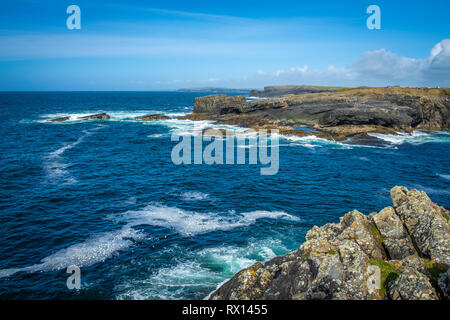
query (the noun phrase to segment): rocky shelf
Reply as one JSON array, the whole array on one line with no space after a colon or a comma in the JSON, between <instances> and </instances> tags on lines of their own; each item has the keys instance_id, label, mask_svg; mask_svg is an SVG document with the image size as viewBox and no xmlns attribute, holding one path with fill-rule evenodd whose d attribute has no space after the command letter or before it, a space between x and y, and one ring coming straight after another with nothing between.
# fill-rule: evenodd
<instances>
[{"instance_id":1,"label":"rocky shelf","mask_svg":"<svg viewBox=\"0 0 450 320\"><path fill-rule=\"evenodd\" d=\"M426 300L449 299L450 291L450 212L430 200L426 193L397 186L390 191L393 206L371 214L367 216L356 210L350 212L341 217L339 223L313 227L306 235L306 240L299 249L286 255L277 257L263 264L258 263L239 272L232 278L221 286L209 298L215 300L297 299L301 300L320 299L363 299ZM373 269L375 265L380 272L379 289L374 290L368 283Z\"/></svg>"},{"instance_id":2,"label":"rocky shelf","mask_svg":"<svg viewBox=\"0 0 450 320\"><path fill-rule=\"evenodd\" d=\"M261 129L278 129L281 134L303 136L312 134L322 138L339 141L355 137L367 137L367 133L384 133L409 132L419 129L423 130L438 131L450 128L450 89L404 88L342 88L336 91L289 95L278 98L271 98L254 101L246 101L243 96L228 96L224 94L214 95L196 98L194 104L194 112L183 118L194 120L213 120L219 124L231 124L249 127L256 130ZM315 129L316 133L294 129L302 126Z\"/></svg>"}]
</instances>

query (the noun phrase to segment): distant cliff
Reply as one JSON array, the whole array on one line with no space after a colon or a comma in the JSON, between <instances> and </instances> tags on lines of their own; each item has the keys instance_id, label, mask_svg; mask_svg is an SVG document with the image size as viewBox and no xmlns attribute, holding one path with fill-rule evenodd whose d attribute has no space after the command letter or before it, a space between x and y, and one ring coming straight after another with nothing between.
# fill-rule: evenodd
<instances>
[{"instance_id":1,"label":"distant cliff","mask_svg":"<svg viewBox=\"0 0 450 320\"><path fill-rule=\"evenodd\" d=\"M215 291L210 298L214 300L225 299L297 299L301 300L318 299L374 299L419 300L449 299L450 291L450 236L449 211L432 202L426 194L417 190L409 190L404 187L395 187L391 190L392 206L366 216L355 210L344 215L337 224L327 224L321 227L314 226L306 235L306 242L297 250L286 255L277 257L264 264L258 263L241 271ZM374 290L373 274L374 270L372 266L376 266L380 273L380 281Z\"/></svg>"},{"instance_id":2,"label":"distant cliff","mask_svg":"<svg viewBox=\"0 0 450 320\"><path fill-rule=\"evenodd\" d=\"M288 86L268 86L264 87L264 90L251 90L248 96L255 97L267 98L272 97L280 97L284 95L292 94L296 95L301 94L311 93L330 92L334 92L343 88L337 87L332 87L310 86L300 86L290 85Z\"/></svg>"},{"instance_id":3,"label":"distant cliff","mask_svg":"<svg viewBox=\"0 0 450 320\"><path fill-rule=\"evenodd\" d=\"M198 92L217 93L225 92L228 93L239 93L246 94L251 90L249 89L238 89L226 88L208 87L204 87L202 88L183 88L176 90L179 92Z\"/></svg>"}]
</instances>

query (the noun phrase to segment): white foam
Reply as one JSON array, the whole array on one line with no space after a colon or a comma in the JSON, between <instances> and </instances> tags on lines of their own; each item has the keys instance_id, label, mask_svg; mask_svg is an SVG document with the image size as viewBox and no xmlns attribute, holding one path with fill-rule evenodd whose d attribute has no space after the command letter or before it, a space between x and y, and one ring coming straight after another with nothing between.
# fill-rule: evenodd
<instances>
[{"instance_id":1,"label":"white foam","mask_svg":"<svg viewBox=\"0 0 450 320\"><path fill-rule=\"evenodd\" d=\"M342 149L352 149L353 145L346 144L317 137L313 135L306 136L300 137L298 136L280 135L280 137L293 143L293 144L312 149L318 148L326 146L330 147L336 147Z\"/></svg>"},{"instance_id":2,"label":"white foam","mask_svg":"<svg viewBox=\"0 0 450 320\"><path fill-rule=\"evenodd\" d=\"M209 196L208 194L196 191L190 191L188 192L184 192L180 194L180 196L183 200L188 201L198 201L207 199Z\"/></svg>"},{"instance_id":3,"label":"white foam","mask_svg":"<svg viewBox=\"0 0 450 320\"><path fill-rule=\"evenodd\" d=\"M368 135L385 141L391 144L395 145L399 145L404 143L408 143L414 145L419 145L432 142L450 142L450 138L447 132L429 132L417 130L410 133L398 132L395 134L389 134L369 133Z\"/></svg>"},{"instance_id":4,"label":"white foam","mask_svg":"<svg viewBox=\"0 0 450 320\"><path fill-rule=\"evenodd\" d=\"M171 267L162 268L152 274L149 278L141 280L133 281L119 285L115 291L123 291L117 295L117 299L122 300L126 299L139 300L153 300L157 299L168 300L184 299L187 290L195 292L201 289L215 286L217 282L223 281L221 275L201 266L197 261L186 261Z\"/></svg>"},{"instance_id":5,"label":"white foam","mask_svg":"<svg viewBox=\"0 0 450 320\"><path fill-rule=\"evenodd\" d=\"M259 211L248 212L239 214L231 213L220 215L216 213L200 213L183 210L176 207L169 207L161 205L149 205L142 209L137 211L128 211L115 218L125 222L130 226L145 225L150 225L164 227L172 229L185 236L189 236L199 234L220 230L227 230L250 225L263 218L276 219L283 219L293 221L298 221L301 219L283 212Z\"/></svg>"},{"instance_id":6,"label":"white foam","mask_svg":"<svg viewBox=\"0 0 450 320\"><path fill-rule=\"evenodd\" d=\"M233 246L229 245L207 248L192 252L184 249L177 249L181 252L168 252L171 256L175 256L177 260L176 265L161 268L151 274L148 278L125 282L117 288L119 292L118 299L185 299L187 293L198 296L195 298L209 297L207 293L212 291L231 277L237 272L242 269L250 266L258 261L266 261L276 256L275 251L279 254L283 254L289 251L279 240L269 239L249 241L245 246ZM197 294L203 292L203 296Z\"/></svg>"},{"instance_id":7,"label":"white foam","mask_svg":"<svg viewBox=\"0 0 450 320\"><path fill-rule=\"evenodd\" d=\"M450 180L450 174L437 174L437 175L446 180Z\"/></svg>"},{"instance_id":8,"label":"white foam","mask_svg":"<svg viewBox=\"0 0 450 320\"><path fill-rule=\"evenodd\" d=\"M29 273L40 272L45 272L65 269L69 266L74 265L80 267L86 267L105 260L109 258L116 252L126 249L132 245L134 240L142 239L143 235L137 230L127 227L121 229L113 232L103 233L93 236L85 241L61 250L41 260L39 264L29 266L20 268L4 269L0 270L0 278L4 277L8 277L18 272L25 272Z\"/></svg>"},{"instance_id":9,"label":"white foam","mask_svg":"<svg viewBox=\"0 0 450 320\"><path fill-rule=\"evenodd\" d=\"M153 135L149 135L146 137L151 138L160 138L166 136L165 134L151 134Z\"/></svg>"}]
</instances>

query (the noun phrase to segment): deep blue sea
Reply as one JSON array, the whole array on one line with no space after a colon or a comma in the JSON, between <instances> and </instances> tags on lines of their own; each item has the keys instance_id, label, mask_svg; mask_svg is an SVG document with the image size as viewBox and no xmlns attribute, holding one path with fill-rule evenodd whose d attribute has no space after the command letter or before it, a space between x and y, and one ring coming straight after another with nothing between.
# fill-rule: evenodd
<instances>
[{"instance_id":1,"label":"deep blue sea","mask_svg":"<svg viewBox=\"0 0 450 320\"><path fill-rule=\"evenodd\" d=\"M0 93L0 299L203 299L220 284L242 268L298 248L304 240L305 233L313 226L337 221L346 212L355 209L367 214L391 205L389 191L395 184L426 191L434 202L450 208L450 132L433 133L417 131L410 135L379 135L377 147L331 142L311 137L299 138L282 137L279 142L279 173L272 176L260 175L260 165L174 165L171 160L171 152L176 143L170 140L172 132L191 133L193 122L176 118L192 111L194 97L207 94L172 92L74 92L70 93ZM81 290L68 290L66 268L72 264L81 268ZM148 122L135 121L133 117L155 113L167 114L171 119ZM110 120L77 121L80 116L106 111L111 116ZM45 120L66 115L72 118L63 123L52 123ZM198 122L201 127L211 127L209 122Z\"/></svg>"}]
</instances>

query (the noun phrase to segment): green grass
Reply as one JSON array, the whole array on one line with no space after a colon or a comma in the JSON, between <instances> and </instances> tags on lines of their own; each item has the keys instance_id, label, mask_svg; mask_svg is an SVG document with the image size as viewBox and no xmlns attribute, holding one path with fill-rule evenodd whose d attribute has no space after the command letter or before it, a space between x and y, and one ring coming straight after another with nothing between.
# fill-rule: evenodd
<instances>
[{"instance_id":1,"label":"green grass","mask_svg":"<svg viewBox=\"0 0 450 320\"><path fill-rule=\"evenodd\" d=\"M382 248L383 250L383 239L381 234L378 229L374 223L371 223L369 230L371 234L371 235L377 242L381 249Z\"/></svg>"},{"instance_id":2,"label":"green grass","mask_svg":"<svg viewBox=\"0 0 450 320\"><path fill-rule=\"evenodd\" d=\"M440 274L445 273L447 270L446 266L444 264L432 261L432 260L427 259L423 259L426 269L428 270L431 275L432 280L437 280Z\"/></svg>"},{"instance_id":3,"label":"green grass","mask_svg":"<svg viewBox=\"0 0 450 320\"><path fill-rule=\"evenodd\" d=\"M381 286L379 292L380 297L383 298L385 297L388 287L389 283L397 279L401 272L390 264L382 260L372 258L370 261L371 264L380 268L381 278Z\"/></svg>"},{"instance_id":4,"label":"green grass","mask_svg":"<svg viewBox=\"0 0 450 320\"><path fill-rule=\"evenodd\" d=\"M355 88L348 87L345 87L341 88L335 91L338 92L344 92Z\"/></svg>"},{"instance_id":5,"label":"green grass","mask_svg":"<svg viewBox=\"0 0 450 320\"><path fill-rule=\"evenodd\" d=\"M448 224L449 222L450 224L450 216L444 213L443 216L446 220Z\"/></svg>"}]
</instances>

